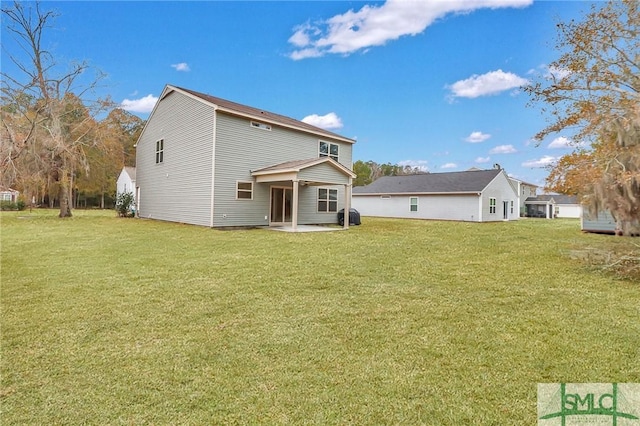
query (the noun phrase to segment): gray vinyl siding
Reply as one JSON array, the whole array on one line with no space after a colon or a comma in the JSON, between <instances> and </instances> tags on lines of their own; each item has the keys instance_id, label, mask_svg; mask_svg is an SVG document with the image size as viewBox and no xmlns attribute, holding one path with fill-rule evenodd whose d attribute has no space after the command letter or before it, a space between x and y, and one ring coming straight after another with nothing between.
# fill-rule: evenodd
<instances>
[{"instance_id":1,"label":"gray vinyl siding","mask_svg":"<svg viewBox=\"0 0 640 426\"><path fill-rule=\"evenodd\" d=\"M519 218L517 202L517 194L504 173L500 173L495 178L482 192L481 199L481 214L483 222L498 221L504 220L503 213L503 201L509 201L508 220L515 220ZM490 198L496 198L496 213L490 213ZM514 201L514 208L513 215L510 211L510 202Z\"/></svg>"},{"instance_id":2,"label":"gray vinyl siding","mask_svg":"<svg viewBox=\"0 0 640 426\"><path fill-rule=\"evenodd\" d=\"M616 221L610 213L606 211L601 211L596 215L590 215L586 209L583 209L583 213L581 223L581 229L586 232L605 233L615 233L616 225Z\"/></svg>"},{"instance_id":3,"label":"gray vinyl siding","mask_svg":"<svg viewBox=\"0 0 640 426\"><path fill-rule=\"evenodd\" d=\"M216 137L214 205L214 227L268 225L269 208L270 196L270 187L277 183L254 183L253 200L236 200L236 181L253 181L251 171L289 161L318 158L318 146L320 137L274 125L268 131L250 126L250 119L217 112L216 119ZM320 223L313 220L318 218L315 207L316 195L312 196L307 187L301 187L299 193L299 223ZM352 156L352 148L350 144L322 138L322 140L339 144L339 162L351 169ZM320 164L317 173L331 175ZM315 213L307 212L312 199ZM291 186L290 181L278 186Z\"/></svg>"},{"instance_id":4,"label":"gray vinyl siding","mask_svg":"<svg viewBox=\"0 0 640 426\"><path fill-rule=\"evenodd\" d=\"M140 189L140 217L187 223L208 226L210 221L211 177L213 134L213 108L191 98L175 92L160 100L138 143L137 150L137 184ZM155 164L155 154L156 142L159 138L164 140L164 163Z\"/></svg>"}]
</instances>

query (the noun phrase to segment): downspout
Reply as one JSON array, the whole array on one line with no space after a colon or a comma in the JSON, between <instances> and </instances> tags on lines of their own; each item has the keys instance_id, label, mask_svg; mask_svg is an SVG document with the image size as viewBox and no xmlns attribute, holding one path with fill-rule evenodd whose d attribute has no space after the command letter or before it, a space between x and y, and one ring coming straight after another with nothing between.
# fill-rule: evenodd
<instances>
[{"instance_id":1,"label":"downspout","mask_svg":"<svg viewBox=\"0 0 640 426\"><path fill-rule=\"evenodd\" d=\"M214 106L213 113L212 145L211 166L211 179L210 202L210 227L213 228L214 226L214 195L215 173L215 156L216 140L217 118L217 106Z\"/></svg>"}]
</instances>

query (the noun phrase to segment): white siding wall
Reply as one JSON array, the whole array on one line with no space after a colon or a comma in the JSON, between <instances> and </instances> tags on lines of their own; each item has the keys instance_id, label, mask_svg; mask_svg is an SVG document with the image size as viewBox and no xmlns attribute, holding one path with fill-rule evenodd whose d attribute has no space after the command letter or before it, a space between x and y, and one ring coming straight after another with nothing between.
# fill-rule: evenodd
<instances>
[{"instance_id":1,"label":"white siding wall","mask_svg":"<svg viewBox=\"0 0 640 426\"><path fill-rule=\"evenodd\" d=\"M270 183L254 184L253 200L236 200L236 181L252 181L251 171L288 161L317 158L320 137L272 125L271 131L252 127L249 119L217 112L214 220L214 226L235 226L268 225L265 216L269 217ZM318 214L316 210L317 190L311 187L301 187L299 193L299 223L337 223L337 217L335 213ZM322 137L322 140L340 144L338 161L350 169L352 165L352 144L333 141ZM343 205L342 188L339 192L339 210ZM323 173L324 168L319 167L317 173Z\"/></svg>"},{"instance_id":2,"label":"white siding wall","mask_svg":"<svg viewBox=\"0 0 640 426\"><path fill-rule=\"evenodd\" d=\"M120 174L116 183L117 188L116 195L131 192L134 196L135 201L135 192L136 192L135 188L134 183L130 178L129 174L124 171L123 170Z\"/></svg>"},{"instance_id":3,"label":"white siding wall","mask_svg":"<svg viewBox=\"0 0 640 426\"><path fill-rule=\"evenodd\" d=\"M515 220L519 219L519 214L517 201L518 197L513 187L504 173L500 173L494 179L482 192L482 213L481 221L485 222L492 221L500 221L504 220L503 202L508 202L508 207L507 212L508 220ZM496 206L495 213L490 213L490 198L496 198ZM511 201L513 201L513 213L511 210Z\"/></svg>"},{"instance_id":4,"label":"white siding wall","mask_svg":"<svg viewBox=\"0 0 640 426\"><path fill-rule=\"evenodd\" d=\"M371 216L401 218L430 219L466 221L478 221L479 197L475 195L394 195L386 200L379 195L358 195L354 194L352 198L352 206L364 216ZM410 211L410 197L418 197L418 211L414 212Z\"/></svg>"},{"instance_id":5,"label":"white siding wall","mask_svg":"<svg viewBox=\"0 0 640 426\"><path fill-rule=\"evenodd\" d=\"M213 108L179 93L175 92L160 100L137 145L137 185L140 189L139 212L140 217L203 225L209 225L210 217L212 149L213 141ZM164 139L164 163L155 164L156 141L160 139Z\"/></svg>"},{"instance_id":6,"label":"white siding wall","mask_svg":"<svg viewBox=\"0 0 640 426\"><path fill-rule=\"evenodd\" d=\"M568 204L564 205L556 205L557 213L556 217L561 218L578 218L582 217L582 206L578 205L571 205Z\"/></svg>"}]
</instances>

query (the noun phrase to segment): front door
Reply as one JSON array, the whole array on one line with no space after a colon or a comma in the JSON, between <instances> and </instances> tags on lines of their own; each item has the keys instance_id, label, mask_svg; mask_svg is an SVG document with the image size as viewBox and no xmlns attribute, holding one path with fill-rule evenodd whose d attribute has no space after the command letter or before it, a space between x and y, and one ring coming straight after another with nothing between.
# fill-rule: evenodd
<instances>
[{"instance_id":1,"label":"front door","mask_svg":"<svg viewBox=\"0 0 640 426\"><path fill-rule=\"evenodd\" d=\"M270 224L277 224L292 223L292 188L276 187L271 187L271 193Z\"/></svg>"}]
</instances>

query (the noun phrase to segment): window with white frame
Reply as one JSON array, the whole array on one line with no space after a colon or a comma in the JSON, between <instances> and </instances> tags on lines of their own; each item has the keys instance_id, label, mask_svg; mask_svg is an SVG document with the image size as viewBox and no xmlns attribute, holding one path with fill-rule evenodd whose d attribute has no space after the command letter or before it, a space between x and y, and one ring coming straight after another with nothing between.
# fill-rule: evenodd
<instances>
[{"instance_id":1,"label":"window with white frame","mask_svg":"<svg viewBox=\"0 0 640 426\"><path fill-rule=\"evenodd\" d=\"M247 181L238 181L236 185L236 194L237 194L236 198L239 200L252 200L253 188L253 182Z\"/></svg>"},{"instance_id":2,"label":"window with white frame","mask_svg":"<svg viewBox=\"0 0 640 426\"><path fill-rule=\"evenodd\" d=\"M514 202L512 199L510 202L510 211L512 215L514 212Z\"/></svg>"},{"instance_id":3,"label":"window with white frame","mask_svg":"<svg viewBox=\"0 0 640 426\"><path fill-rule=\"evenodd\" d=\"M489 213L491 214L495 214L496 212L496 198L490 198L489 201Z\"/></svg>"},{"instance_id":4,"label":"window with white frame","mask_svg":"<svg viewBox=\"0 0 640 426\"><path fill-rule=\"evenodd\" d=\"M413 212L417 212L418 210L418 197L410 197L410 211Z\"/></svg>"},{"instance_id":5,"label":"window with white frame","mask_svg":"<svg viewBox=\"0 0 640 426\"><path fill-rule=\"evenodd\" d=\"M264 130L266 130L270 131L271 129L271 125L270 125L263 123L252 121L250 123L252 127Z\"/></svg>"},{"instance_id":6,"label":"window with white frame","mask_svg":"<svg viewBox=\"0 0 640 426\"><path fill-rule=\"evenodd\" d=\"M318 212L337 212L337 207L338 193L337 189L318 188Z\"/></svg>"},{"instance_id":7,"label":"window with white frame","mask_svg":"<svg viewBox=\"0 0 640 426\"><path fill-rule=\"evenodd\" d=\"M161 139L156 141L155 160L156 164L163 163L164 155L163 156L164 148L164 141L165 140Z\"/></svg>"},{"instance_id":8,"label":"window with white frame","mask_svg":"<svg viewBox=\"0 0 640 426\"><path fill-rule=\"evenodd\" d=\"M339 152L339 145L337 144L323 141L319 141L319 157L329 157L338 162Z\"/></svg>"}]
</instances>

